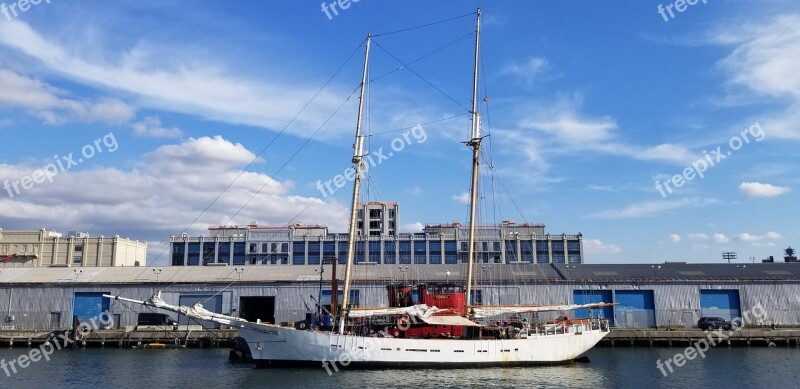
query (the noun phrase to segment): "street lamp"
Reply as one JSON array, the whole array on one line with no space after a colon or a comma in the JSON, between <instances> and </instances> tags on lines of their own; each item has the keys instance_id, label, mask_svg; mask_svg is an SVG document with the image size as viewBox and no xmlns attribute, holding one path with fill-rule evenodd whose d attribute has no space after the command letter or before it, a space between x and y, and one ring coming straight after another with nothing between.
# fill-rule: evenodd
<instances>
[{"instance_id":1,"label":"street lamp","mask_svg":"<svg viewBox=\"0 0 800 389\"><path fill-rule=\"evenodd\" d=\"M744 270L746 267L746 265L740 265L742 266L737 265L736 268L739 269L739 279L743 278L742 277L742 274Z\"/></svg>"},{"instance_id":2,"label":"street lamp","mask_svg":"<svg viewBox=\"0 0 800 389\"><path fill-rule=\"evenodd\" d=\"M659 269L660 271L661 266L660 265L656 266L657 265L652 265L651 267L653 270L653 278L656 279L657 277L657 273Z\"/></svg>"},{"instance_id":3,"label":"street lamp","mask_svg":"<svg viewBox=\"0 0 800 389\"><path fill-rule=\"evenodd\" d=\"M572 270L576 269L576 266L574 265L568 265L566 267L569 275L568 277L571 281L572 279Z\"/></svg>"},{"instance_id":4,"label":"street lamp","mask_svg":"<svg viewBox=\"0 0 800 389\"><path fill-rule=\"evenodd\" d=\"M406 281L406 272L408 271L408 267L398 266L399 270L403 275L403 283L405 287Z\"/></svg>"}]
</instances>

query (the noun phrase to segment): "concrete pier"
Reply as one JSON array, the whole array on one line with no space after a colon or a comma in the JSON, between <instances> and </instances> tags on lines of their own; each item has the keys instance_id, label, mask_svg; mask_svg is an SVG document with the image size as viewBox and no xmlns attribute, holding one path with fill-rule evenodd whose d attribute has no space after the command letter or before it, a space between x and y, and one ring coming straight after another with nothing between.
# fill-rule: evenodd
<instances>
[{"instance_id":1,"label":"concrete pier","mask_svg":"<svg viewBox=\"0 0 800 389\"><path fill-rule=\"evenodd\" d=\"M40 331L0 331L0 347L37 347L48 341L54 342L58 341L62 347L70 348L97 347L115 347L124 348L145 347L149 345L157 345L164 348L195 347L230 347L238 334L235 330L225 329L177 330L144 330L122 329L111 329L107 330L96 330L83 337L75 337L71 331L56 331L52 332Z\"/></svg>"},{"instance_id":2,"label":"concrete pier","mask_svg":"<svg viewBox=\"0 0 800 389\"><path fill-rule=\"evenodd\" d=\"M733 347L800 347L800 328L783 328L779 329L759 328L744 328L737 331L722 330L718 331L705 331L697 329L664 330L648 329L614 329L600 342L599 346L616 347L687 347L703 339L718 346Z\"/></svg>"}]
</instances>

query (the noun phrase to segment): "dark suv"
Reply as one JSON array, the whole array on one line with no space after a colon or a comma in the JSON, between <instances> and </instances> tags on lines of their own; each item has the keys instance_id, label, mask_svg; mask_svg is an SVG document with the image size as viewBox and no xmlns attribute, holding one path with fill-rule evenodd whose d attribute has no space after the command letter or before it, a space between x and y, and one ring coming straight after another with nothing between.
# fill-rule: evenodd
<instances>
[{"instance_id":1,"label":"dark suv","mask_svg":"<svg viewBox=\"0 0 800 389\"><path fill-rule=\"evenodd\" d=\"M731 322L718 317L703 317L699 319L697 324L700 329L712 330L720 328L727 330L729 330L733 327Z\"/></svg>"}]
</instances>

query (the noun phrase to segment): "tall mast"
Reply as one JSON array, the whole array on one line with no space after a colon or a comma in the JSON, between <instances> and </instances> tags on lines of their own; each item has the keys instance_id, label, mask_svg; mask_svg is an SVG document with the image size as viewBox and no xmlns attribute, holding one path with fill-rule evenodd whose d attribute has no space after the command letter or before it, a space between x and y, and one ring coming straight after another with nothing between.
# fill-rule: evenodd
<instances>
[{"instance_id":1,"label":"tall mast","mask_svg":"<svg viewBox=\"0 0 800 389\"><path fill-rule=\"evenodd\" d=\"M349 311L349 302L351 269L355 253L355 247L357 223L358 204L361 181L364 139L361 133L363 114L364 100L367 78L371 38L371 34L367 34L365 56L362 76L355 141L354 146L354 153L352 161L355 172L349 229L347 258L345 265L345 270L343 290L342 309L339 331L340 335L344 333L345 318Z\"/></svg>"},{"instance_id":2,"label":"tall mast","mask_svg":"<svg viewBox=\"0 0 800 389\"><path fill-rule=\"evenodd\" d=\"M472 172L470 194L469 239L468 258L468 265L466 289L466 299L465 314L469 315L471 312L472 298L471 299L475 248L476 209L478 186L480 149L481 143L480 116L478 112L478 83L479 61L480 35L480 25L481 11L478 7L477 13L474 66L473 83L472 108L471 116L472 126L472 138L465 144L473 150L472 165Z\"/></svg>"}]
</instances>

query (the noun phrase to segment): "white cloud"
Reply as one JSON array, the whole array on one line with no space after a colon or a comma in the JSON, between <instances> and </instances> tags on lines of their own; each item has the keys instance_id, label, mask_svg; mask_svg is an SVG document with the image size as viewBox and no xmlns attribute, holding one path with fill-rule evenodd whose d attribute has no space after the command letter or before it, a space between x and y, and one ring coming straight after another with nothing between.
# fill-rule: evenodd
<instances>
[{"instance_id":1,"label":"white cloud","mask_svg":"<svg viewBox=\"0 0 800 389\"><path fill-rule=\"evenodd\" d=\"M714 233L716 234L713 234L713 240L718 243L726 243L730 241L730 240L726 235L718 233Z\"/></svg>"},{"instance_id":2,"label":"white cloud","mask_svg":"<svg viewBox=\"0 0 800 389\"><path fill-rule=\"evenodd\" d=\"M622 252L622 250L619 246L611 244L607 244L597 239L583 239L583 246L586 253L590 255L595 254L616 254Z\"/></svg>"},{"instance_id":3,"label":"white cloud","mask_svg":"<svg viewBox=\"0 0 800 389\"><path fill-rule=\"evenodd\" d=\"M748 233L741 233L736 236L737 240L745 242L752 243L774 240L778 240L782 238L782 235L776 232L770 231L763 235L756 235Z\"/></svg>"},{"instance_id":4,"label":"white cloud","mask_svg":"<svg viewBox=\"0 0 800 389\"><path fill-rule=\"evenodd\" d=\"M138 136L154 138L180 138L182 133L180 129L176 127L166 128L163 126L160 119L156 117L148 116L142 120L132 124L133 133Z\"/></svg>"},{"instance_id":5,"label":"white cloud","mask_svg":"<svg viewBox=\"0 0 800 389\"><path fill-rule=\"evenodd\" d=\"M107 98L94 102L84 101L63 97L66 93L43 82L5 69L0 69L0 106L5 105L23 110L41 119L47 124L56 125L74 121L89 123L122 124L133 118L136 110L135 108L118 100Z\"/></svg>"},{"instance_id":6,"label":"white cloud","mask_svg":"<svg viewBox=\"0 0 800 389\"><path fill-rule=\"evenodd\" d=\"M619 127L615 119L609 116L591 117L581 113L582 100L579 95L558 100L545 108L534 108L525 111L523 119L517 124L521 129L517 138L529 139L528 143L517 143L519 149L523 152L535 144L539 150L546 146L551 153L569 153L581 151L590 151L650 162L661 162L673 164L686 164L697 158L684 146L670 143L663 143L652 146L631 144L618 139ZM536 133L546 135L540 140L532 140ZM536 158L531 160L540 160L541 151Z\"/></svg>"},{"instance_id":7,"label":"white cloud","mask_svg":"<svg viewBox=\"0 0 800 389\"><path fill-rule=\"evenodd\" d=\"M781 187L766 183L752 182L744 182L739 185L739 190L744 196L753 198L754 197L773 197L785 194L791 191L791 187Z\"/></svg>"},{"instance_id":8,"label":"white cloud","mask_svg":"<svg viewBox=\"0 0 800 389\"><path fill-rule=\"evenodd\" d=\"M756 23L745 26L737 26L735 35L722 30L716 38L718 42L736 45L735 50L719 64L727 70L732 77L731 81L770 96L800 98L800 74L796 71L800 66L800 15L796 14L778 16L766 23Z\"/></svg>"},{"instance_id":9,"label":"white cloud","mask_svg":"<svg viewBox=\"0 0 800 389\"><path fill-rule=\"evenodd\" d=\"M609 192L613 192L614 191L614 187L610 185L597 185L589 184L589 189L597 191Z\"/></svg>"},{"instance_id":10,"label":"white cloud","mask_svg":"<svg viewBox=\"0 0 800 389\"><path fill-rule=\"evenodd\" d=\"M420 222L413 222L415 223L406 224L401 226L401 232L413 233L417 233L422 232L423 228L424 228L424 224Z\"/></svg>"},{"instance_id":11,"label":"white cloud","mask_svg":"<svg viewBox=\"0 0 800 389\"><path fill-rule=\"evenodd\" d=\"M537 81L550 70L550 65L546 59L538 57L529 57L526 61L519 63L512 63L506 66L502 73L510 75L527 84L531 84L536 81Z\"/></svg>"},{"instance_id":12,"label":"white cloud","mask_svg":"<svg viewBox=\"0 0 800 389\"><path fill-rule=\"evenodd\" d=\"M82 39L72 36L63 45L54 38L45 37L21 20L0 23L0 44L15 49L40 62L51 71L91 85L96 85L135 96L142 106L200 116L208 119L273 129L283 127L316 91L316 86L304 86L274 77L269 84L255 81L208 58L170 58L168 62L164 60L163 51L170 51L170 47L161 47L162 52L152 53L145 51L146 41L129 50L119 50L123 55L102 52L102 48L92 47L93 53L81 54L85 47L67 47ZM348 92L336 92L330 87L318 95L313 105L286 131L303 136L310 135L339 105ZM330 124L334 129L326 131L327 135L337 135L337 130L350 132L349 121L344 126L343 115L337 115ZM104 62L95 58L110 58Z\"/></svg>"},{"instance_id":13,"label":"white cloud","mask_svg":"<svg viewBox=\"0 0 800 389\"><path fill-rule=\"evenodd\" d=\"M764 128L771 138L800 140L800 127L797 123L800 118L800 74L796 70L800 68L800 13L781 15L761 23L752 23L727 27L716 32L713 39L717 43L734 47L731 53L718 64L728 73L730 83L742 86L760 95L790 102L784 112L774 112L763 118Z\"/></svg>"},{"instance_id":14,"label":"white cloud","mask_svg":"<svg viewBox=\"0 0 800 389\"><path fill-rule=\"evenodd\" d=\"M619 209L611 209L598 212L591 215L591 217L600 218L635 218L652 216L669 211L679 209L694 208L716 203L716 200L710 199L688 198L677 200L662 200L638 202Z\"/></svg>"},{"instance_id":15,"label":"white cloud","mask_svg":"<svg viewBox=\"0 0 800 389\"><path fill-rule=\"evenodd\" d=\"M682 241L682 237L678 234L670 234L669 236L670 240L674 243L678 243Z\"/></svg>"},{"instance_id":16,"label":"white cloud","mask_svg":"<svg viewBox=\"0 0 800 389\"><path fill-rule=\"evenodd\" d=\"M422 194L422 188L418 187L419 186L415 186L410 188L406 191L411 195L414 196L418 196Z\"/></svg>"},{"instance_id":17,"label":"white cloud","mask_svg":"<svg viewBox=\"0 0 800 389\"><path fill-rule=\"evenodd\" d=\"M84 170L63 172L54 178L54 183L43 182L11 199L4 190L0 195L0 212L3 216L3 227L26 229L44 227L60 230L87 230L96 234L112 235L116 233L139 240L162 241L188 227L189 234L207 234L207 226L222 224L247 224L253 220L274 225L293 223L326 224L334 231L344 231L347 211L342 205L292 193L292 181L274 179L263 173L245 172L194 224L190 225L241 172L242 167L254 159L256 155L239 144L230 142L220 137L204 137L185 141L179 144L162 146L140 158L131 170L88 167ZM38 166L0 164L0 176L13 180L29 173Z\"/></svg>"},{"instance_id":18,"label":"white cloud","mask_svg":"<svg viewBox=\"0 0 800 389\"><path fill-rule=\"evenodd\" d=\"M470 197L469 193L465 192L461 192L463 193L457 195L453 195L453 199L458 202L463 204L467 204L468 205L470 201Z\"/></svg>"},{"instance_id":19,"label":"white cloud","mask_svg":"<svg viewBox=\"0 0 800 389\"><path fill-rule=\"evenodd\" d=\"M589 118L581 117L577 112L577 108L573 102L563 102L548 110L544 110L534 113L533 117L528 118L520 122L520 127L540 131L551 135L561 142L572 144L578 144L605 141L611 138L612 132L618 128L615 120L610 117Z\"/></svg>"},{"instance_id":20,"label":"white cloud","mask_svg":"<svg viewBox=\"0 0 800 389\"><path fill-rule=\"evenodd\" d=\"M709 239L709 236L707 234L703 233L691 233L687 235L688 238L694 240L705 240Z\"/></svg>"}]
</instances>

